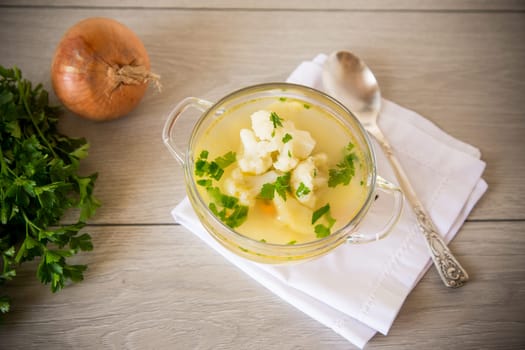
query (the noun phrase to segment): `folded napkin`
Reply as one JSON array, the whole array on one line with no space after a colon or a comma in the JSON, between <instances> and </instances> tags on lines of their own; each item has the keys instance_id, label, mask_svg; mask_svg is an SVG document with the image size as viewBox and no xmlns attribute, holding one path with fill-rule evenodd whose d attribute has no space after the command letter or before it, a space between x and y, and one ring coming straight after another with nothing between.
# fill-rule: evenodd
<instances>
[{"instance_id":1,"label":"folded napkin","mask_svg":"<svg viewBox=\"0 0 525 350\"><path fill-rule=\"evenodd\" d=\"M406 202L400 221L388 237L383 240L363 245L343 244L328 254L314 260L292 265L268 265L251 262L230 253L209 236L195 215L186 197L172 212L173 218L246 273L280 297L341 335L361 349L378 331L386 335L407 296L432 263L423 236L418 230L414 213ZM394 103L383 99L379 123L411 181L419 197L447 242L453 238L476 203L488 187L481 177L485 164L480 158L479 150L452 137L421 116ZM311 61L301 63L287 80L322 90L321 67L327 56L320 54ZM380 147L374 142L379 175L397 184L395 176ZM367 222L384 221L382 204L378 203L369 214Z\"/></svg>"}]
</instances>

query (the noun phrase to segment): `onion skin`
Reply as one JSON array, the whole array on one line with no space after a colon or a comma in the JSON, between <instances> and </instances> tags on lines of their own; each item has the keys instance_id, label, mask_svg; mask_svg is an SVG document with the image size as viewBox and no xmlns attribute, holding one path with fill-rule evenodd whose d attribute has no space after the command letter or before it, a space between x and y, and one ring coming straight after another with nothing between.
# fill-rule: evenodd
<instances>
[{"instance_id":1,"label":"onion skin","mask_svg":"<svg viewBox=\"0 0 525 350\"><path fill-rule=\"evenodd\" d=\"M83 20L69 29L59 43L54 56L51 69L52 85L57 96L64 105L74 113L86 118L99 121L113 119L126 115L136 107L144 95L150 81L157 81L158 77L150 72L150 60L142 42L130 29L115 20L107 18L96 17Z\"/></svg>"}]
</instances>

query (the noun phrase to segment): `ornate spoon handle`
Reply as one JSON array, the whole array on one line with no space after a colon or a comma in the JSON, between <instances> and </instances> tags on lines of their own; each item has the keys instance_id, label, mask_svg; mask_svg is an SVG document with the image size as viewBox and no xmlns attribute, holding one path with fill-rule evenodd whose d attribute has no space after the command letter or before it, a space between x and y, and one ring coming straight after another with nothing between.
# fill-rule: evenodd
<instances>
[{"instance_id":1,"label":"ornate spoon handle","mask_svg":"<svg viewBox=\"0 0 525 350\"><path fill-rule=\"evenodd\" d=\"M467 273L454 256L437 231L430 217L419 200L401 165L393 153L392 149L380 129L375 125L367 125L368 131L378 140L386 154L392 166L398 180L400 186L413 209L416 215L419 229L423 234L425 238L434 264L442 280L447 287L457 288L462 286L469 278Z\"/></svg>"},{"instance_id":2,"label":"ornate spoon handle","mask_svg":"<svg viewBox=\"0 0 525 350\"><path fill-rule=\"evenodd\" d=\"M422 207L414 207L418 222L418 225L426 240L432 258L440 276L447 287L457 288L462 286L469 278L467 273L453 255L446 244L441 237L436 231L431 220Z\"/></svg>"}]
</instances>

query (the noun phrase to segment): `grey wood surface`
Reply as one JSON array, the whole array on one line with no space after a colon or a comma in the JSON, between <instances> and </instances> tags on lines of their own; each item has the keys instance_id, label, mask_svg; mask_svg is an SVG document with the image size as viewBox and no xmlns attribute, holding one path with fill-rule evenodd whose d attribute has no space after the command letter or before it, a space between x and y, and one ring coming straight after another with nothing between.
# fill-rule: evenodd
<instances>
[{"instance_id":1,"label":"grey wood surface","mask_svg":"<svg viewBox=\"0 0 525 350\"><path fill-rule=\"evenodd\" d=\"M315 0L268 0L264 1L252 0L151 0L146 3L141 0L115 0L111 1L99 0L92 0L88 3L69 0L0 0L0 4L12 6L39 7L114 8L146 8L211 9L290 10L298 11L319 10L323 11L344 10L355 10L359 11L368 10L378 11L389 10L401 10L405 11L422 10L439 10L470 11L474 10L501 11L512 11L525 9L525 3L520 0L443 0L439 1L427 0L357 0L350 1L332 0L319 1Z\"/></svg>"},{"instance_id":2,"label":"grey wood surface","mask_svg":"<svg viewBox=\"0 0 525 350\"><path fill-rule=\"evenodd\" d=\"M160 135L167 111L185 96L199 96L213 101L230 91L254 83L282 80L302 61L310 59L318 53L347 48L362 56L375 71L384 96L427 117L447 132L479 148L487 165L484 177L490 187L451 245L473 280L460 290L445 290L432 269L409 296L388 336L374 336L367 349L468 349L519 348L525 346L525 186L522 178L525 171L525 114L522 107L525 90L525 20L524 1L326 1L245 1L95 1L81 4L68 1L0 1L0 65L19 65L26 77L44 84L51 92L49 69L54 50L63 33L81 18L106 15L127 24L142 39L150 55L153 70L162 76L163 90L160 94L151 88L137 109L123 119L105 123L93 123L66 112L60 126L69 135L85 136L93 147L83 165L83 172L100 172L95 194L104 203L86 229L93 237L96 249L75 259L90 265L84 281L53 295L34 279L35 264L26 263L6 289L13 298L13 309L0 328L0 349L52 348L215 349L263 348L276 349L353 349L347 341L270 293L212 251L182 227L173 222L169 212L184 196L182 171L163 146Z\"/></svg>"}]
</instances>

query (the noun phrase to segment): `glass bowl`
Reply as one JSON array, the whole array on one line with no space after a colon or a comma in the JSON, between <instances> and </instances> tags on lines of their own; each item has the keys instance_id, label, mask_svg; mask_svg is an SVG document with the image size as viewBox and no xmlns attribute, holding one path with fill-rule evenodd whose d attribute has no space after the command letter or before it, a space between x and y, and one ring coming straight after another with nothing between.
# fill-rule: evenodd
<instances>
[{"instance_id":1,"label":"glass bowl","mask_svg":"<svg viewBox=\"0 0 525 350\"><path fill-rule=\"evenodd\" d=\"M325 254L342 244L351 244L372 242L386 237L399 219L403 205L403 194L397 186L381 178L377 173L375 156L368 134L352 112L336 100L322 92L305 86L287 83L267 83L248 87L232 92L215 103L194 97L188 97L177 104L169 114L163 130L163 141L176 160L183 167L186 191L192 206L200 221L211 236L230 251L240 256L254 261L273 264L303 261ZM339 127L350 133L360 150L360 161L366 175L362 182L367 194L353 217L328 236L306 242L294 244L277 244L254 239L240 233L222 222L212 211L198 189L197 180L195 173L195 163L201 151L197 147L202 138L210 137L208 130L230 111L240 108L254 112L259 109L259 101L268 98L301 101L307 106L313 106L327 113L337 120ZM378 191L385 192L393 197L391 214L381 219L385 221L384 225L375 232L369 233L360 232L359 228L374 202ZM181 145L175 131L184 123L194 123L189 139ZM197 110L199 114L197 121L183 121L190 108ZM263 225L260 230L272 230L272 225Z\"/></svg>"}]
</instances>

